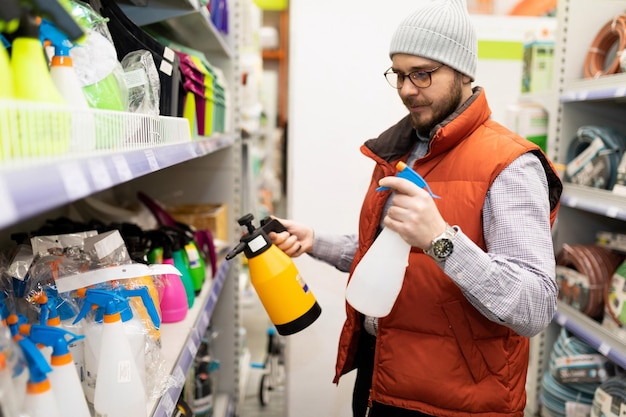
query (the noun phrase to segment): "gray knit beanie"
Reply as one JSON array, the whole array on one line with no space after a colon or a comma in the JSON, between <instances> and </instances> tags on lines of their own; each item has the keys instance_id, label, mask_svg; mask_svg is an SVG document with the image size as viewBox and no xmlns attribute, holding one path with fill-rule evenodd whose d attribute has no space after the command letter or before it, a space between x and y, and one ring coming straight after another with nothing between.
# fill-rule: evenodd
<instances>
[{"instance_id":1,"label":"gray knit beanie","mask_svg":"<svg viewBox=\"0 0 626 417\"><path fill-rule=\"evenodd\" d=\"M395 53L403 53L422 57L440 62L470 77L474 81L477 62L477 36L472 22L468 13L465 0L436 0L407 17L396 30L392 38L389 54L391 58Z\"/></svg>"}]
</instances>

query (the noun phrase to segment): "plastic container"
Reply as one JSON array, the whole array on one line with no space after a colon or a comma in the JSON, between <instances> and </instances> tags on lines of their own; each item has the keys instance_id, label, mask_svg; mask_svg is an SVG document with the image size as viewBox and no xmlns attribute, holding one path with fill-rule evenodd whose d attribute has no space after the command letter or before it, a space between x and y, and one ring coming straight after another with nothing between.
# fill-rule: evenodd
<instances>
[{"instance_id":1,"label":"plastic container","mask_svg":"<svg viewBox=\"0 0 626 417\"><path fill-rule=\"evenodd\" d=\"M97 370L97 382L95 386L93 403L96 415L111 417L147 417L146 393L145 385L136 361L136 357L121 317L121 310L128 304L125 298L111 291L87 289L85 297L85 304L88 310L83 309L77 318L81 320L92 305L96 305L104 308L104 314L97 354L98 363ZM94 324L85 330L86 338L91 337L88 329L93 328Z\"/></svg>"},{"instance_id":2,"label":"plastic container","mask_svg":"<svg viewBox=\"0 0 626 417\"><path fill-rule=\"evenodd\" d=\"M53 327L45 325L23 325L24 331L33 342L51 346L53 350L50 363L53 371L49 374L49 380L59 411L63 417L91 417L80 379L78 374L70 351L68 346L77 338L84 338L58 327ZM70 336L70 340L65 339Z\"/></svg>"},{"instance_id":3,"label":"plastic container","mask_svg":"<svg viewBox=\"0 0 626 417\"><path fill-rule=\"evenodd\" d=\"M13 98L13 80L8 53L0 41L0 79L4 81L0 85L0 161L10 156L10 141L12 136L11 129L12 121L11 123L10 108L9 103L3 103L4 100L8 100Z\"/></svg>"},{"instance_id":4,"label":"plastic container","mask_svg":"<svg viewBox=\"0 0 626 417\"><path fill-rule=\"evenodd\" d=\"M63 417L59 411L56 399L52 390L50 382L46 374L52 371L52 369L33 342L19 334L14 337L21 348L28 363L29 369L29 377L26 394L22 408L24 413L29 417Z\"/></svg>"},{"instance_id":5,"label":"plastic container","mask_svg":"<svg viewBox=\"0 0 626 417\"><path fill-rule=\"evenodd\" d=\"M363 314L374 317L383 317L389 314L401 289L411 247L395 232L390 229L384 228L357 266L346 289L346 299L350 305Z\"/></svg>"},{"instance_id":6,"label":"plastic container","mask_svg":"<svg viewBox=\"0 0 626 417\"><path fill-rule=\"evenodd\" d=\"M411 246L406 242L394 231L384 228L355 268L346 290L346 301L358 311L366 315L374 317L383 317L389 314L401 289L403 282ZM396 166L398 170L397 176L412 182L418 186L427 190L433 198L440 198L433 193L423 178L403 162L399 162ZM377 191L383 191L387 188L381 187Z\"/></svg>"}]
</instances>

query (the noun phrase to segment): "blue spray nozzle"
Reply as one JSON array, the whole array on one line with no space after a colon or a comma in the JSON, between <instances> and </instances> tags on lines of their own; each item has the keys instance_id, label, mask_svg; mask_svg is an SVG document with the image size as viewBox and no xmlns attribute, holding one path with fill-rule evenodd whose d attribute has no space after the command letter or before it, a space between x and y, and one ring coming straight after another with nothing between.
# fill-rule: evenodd
<instances>
[{"instance_id":1,"label":"blue spray nozzle","mask_svg":"<svg viewBox=\"0 0 626 417\"><path fill-rule=\"evenodd\" d=\"M52 356L61 356L70 353L69 345L84 338L84 336L75 334L62 328L35 324L29 325L28 324L20 326L20 333L26 335L32 342L51 347L53 348Z\"/></svg>"},{"instance_id":2,"label":"blue spray nozzle","mask_svg":"<svg viewBox=\"0 0 626 417\"><path fill-rule=\"evenodd\" d=\"M19 327L20 325L28 323L27 319L24 315L20 314L10 314L7 318L7 324L9 328L12 338L19 334Z\"/></svg>"},{"instance_id":3,"label":"blue spray nozzle","mask_svg":"<svg viewBox=\"0 0 626 417\"><path fill-rule=\"evenodd\" d=\"M34 342L23 336L18 334L14 338L22 350L23 355L28 365L29 371L29 382L34 383L38 383L47 380L46 374L53 370L39 349Z\"/></svg>"},{"instance_id":4,"label":"blue spray nozzle","mask_svg":"<svg viewBox=\"0 0 626 417\"><path fill-rule=\"evenodd\" d=\"M39 28L40 40L42 44L46 41L50 42L54 48L56 56L69 56L71 48L75 46L64 32L60 30L50 21L46 19L42 19Z\"/></svg>"},{"instance_id":5,"label":"blue spray nozzle","mask_svg":"<svg viewBox=\"0 0 626 417\"><path fill-rule=\"evenodd\" d=\"M434 194L424 179L415 171L403 162L401 161L395 165L399 172L395 176L406 179L412 182L421 188L425 189L428 191L432 198L442 198ZM388 190L388 187L379 187L375 190L379 191Z\"/></svg>"},{"instance_id":6,"label":"blue spray nozzle","mask_svg":"<svg viewBox=\"0 0 626 417\"><path fill-rule=\"evenodd\" d=\"M57 290L51 287L45 289L49 301L48 302L49 318L58 318L62 321L75 317L78 311L78 307L68 294L61 295Z\"/></svg>"},{"instance_id":7,"label":"blue spray nozzle","mask_svg":"<svg viewBox=\"0 0 626 417\"><path fill-rule=\"evenodd\" d=\"M155 327L157 330L160 326L161 319L147 287L139 287L134 289L121 288L115 290L127 299L131 297L140 297L144 306L146 309ZM129 304L127 303L127 307L121 312L123 322L132 318L132 311ZM128 316L130 313L131 317Z\"/></svg>"},{"instance_id":8,"label":"blue spray nozzle","mask_svg":"<svg viewBox=\"0 0 626 417\"><path fill-rule=\"evenodd\" d=\"M114 291L97 289L87 289L85 293L83 306L74 320L73 324L77 323L84 318L91 311L93 306L103 307L105 315L112 315L120 312L128 302L128 300L115 292Z\"/></svg>"}]
</instances>

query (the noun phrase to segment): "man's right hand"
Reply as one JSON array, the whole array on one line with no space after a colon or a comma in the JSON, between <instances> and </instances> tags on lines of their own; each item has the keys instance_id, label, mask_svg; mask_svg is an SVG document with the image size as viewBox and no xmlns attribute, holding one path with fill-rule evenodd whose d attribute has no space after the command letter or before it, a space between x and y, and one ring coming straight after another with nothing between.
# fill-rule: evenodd
<instances>
[{"instance_id":1,"label":"man's right hand","mask_svg":"<svg viewBox=\"0 0 626 417\"><path fill-rule=\"evenodd\" d=\"M271 232L267 235L277 247L291 257L297 257L312 250L314 239L314 229L293 221L279 218L271 216L280 222L288 230L285 232Z\"/></svg>"}]
</instances>

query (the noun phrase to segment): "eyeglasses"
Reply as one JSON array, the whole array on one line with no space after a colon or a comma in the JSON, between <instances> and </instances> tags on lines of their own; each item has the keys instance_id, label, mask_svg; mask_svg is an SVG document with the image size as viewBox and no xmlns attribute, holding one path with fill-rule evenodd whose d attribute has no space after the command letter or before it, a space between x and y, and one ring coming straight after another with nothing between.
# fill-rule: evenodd
<instances>
[{"instance_id":1,"label":"eyeglasses","mask_svg":"<svg viewBox=\"0 0 626 417\"><path fill-rule=\"evenodd\" d=\"M390 68L384 73L385 78L392 87L396 89L400 89L403 87L405 79L408 78L415 87L422 88L426 88L430 86L432 82L432 73L443 67L443 65L439 66L429 70L419 70L413 71L407 74L395 71Z\"/></svg>"}]
</instances>

